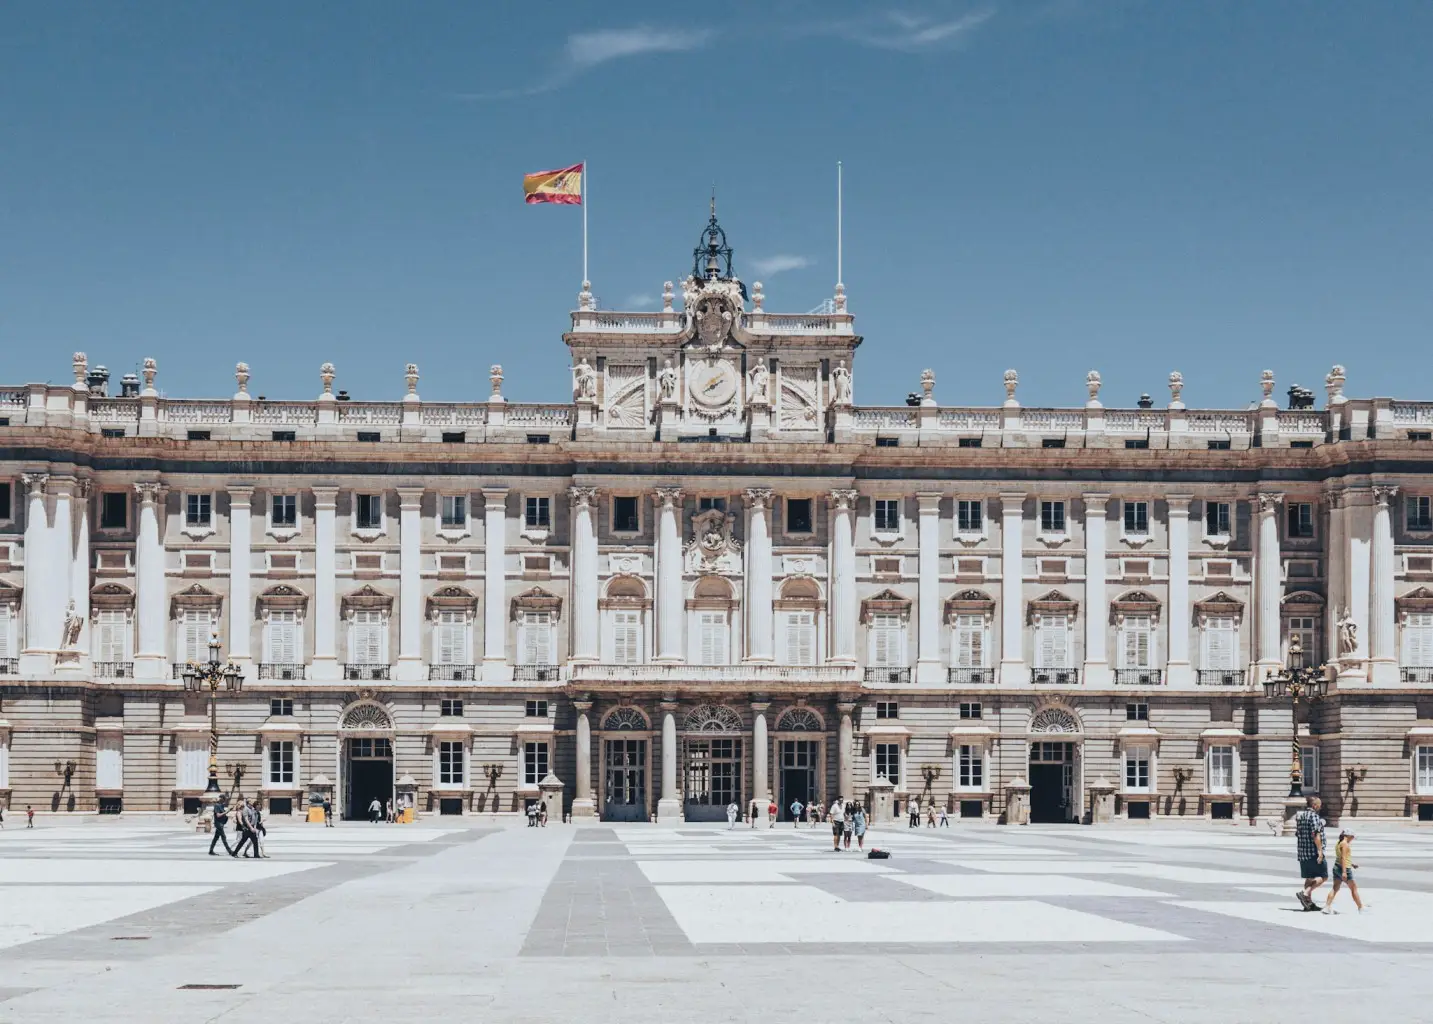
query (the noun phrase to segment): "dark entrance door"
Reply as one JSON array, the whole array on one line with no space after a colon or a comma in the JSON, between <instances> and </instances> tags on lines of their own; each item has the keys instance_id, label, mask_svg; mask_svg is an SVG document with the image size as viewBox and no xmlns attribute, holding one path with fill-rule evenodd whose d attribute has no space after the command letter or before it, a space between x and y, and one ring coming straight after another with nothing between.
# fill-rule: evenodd
<instances>
[{"instance_id":1,"label":"dark entrance door","mask_svg":"<svg viewBox=\"0 0 1433 1024\"><path fill-rule=\"evenodd\" d=\"M792 821L791 808L793 801L799 800L803 807L820 798L816 780L816 774L819 743L815 741L783 741L779 743L780 775L778 806L778 819L784 821Z\"/></svg>"},{"instance_id":2,"label":"dark entrance door","mask_svg":"<svg viewBox=\"0 0 1433 1024\"><path fill-rule=\"evenodd\" d=\"M369 805L376 799L385 810L389 799L393 798L393 766L391 742L388 738L365 738L347 739L344 777L345 793L345 817L350 820L361 820L370 818Z\"/></svg>"},{"instance_id":3,"label":"dark entrance door","mask_svg":"<svg viewBox=\"0 0 1433 1024\"><path fill-rule=\"evenodd\" d=\"M607 739L604 744L604 802L602 816L603 820L618 821L648 821L646 809L646 740L617 740Z\"/></svg>"},{"instance_id":4,"label":"dark entrance door","mask_svg":"<svg viewBox=\"0 0 1433 1024\"><path fill-rule=\"evenodd\" d=\"M684 781L685 817L687 821L725 821L727 806L734 802L742 808L741 777L742 755L741 740L736 738L724 739L688 738L686 742Z\"/></svg>"},{"instance_id":5,"label":"dark entrance door","mask_svg":"<svg viewBox=\"0 0 1433 1024\"><path fill-rule=\"evenodd\" d=\"M1042 742L1032 742L1029 767L1030 797L1030 815L1032 823L1067 823L1073 820L1074 744L1066 742Z\"/></svg>"}]
</instances>

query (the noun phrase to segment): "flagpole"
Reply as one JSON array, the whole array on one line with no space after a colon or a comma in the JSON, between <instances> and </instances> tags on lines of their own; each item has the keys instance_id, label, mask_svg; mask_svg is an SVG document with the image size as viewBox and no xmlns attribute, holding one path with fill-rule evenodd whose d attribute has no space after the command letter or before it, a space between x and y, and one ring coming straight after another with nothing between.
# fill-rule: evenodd
<instances>
[{"instance_id":1,"label":"flagpole","mask_svg":"<svg viewBox=\"0 0 1433 1024\"><path fill-rule=\"evenodd\" d=\"M838 208L837 212L838 228L838 284L843 283L842 264L843 254L842 187L842 163L838 159Z\"/></svg>"},{"instance_id":2,"label":"flagpole","mask_svg":"<svg viewBox=\"0 0 1433 1024\"><path fill-rule=\"evenodd\" d=\"M587 162L584 158L583 164L582 185L582 201L583 259L583 277L584 287L588 287L588 235L587 212L589 193L589 167Z\"/></svg>"}]
</instances>

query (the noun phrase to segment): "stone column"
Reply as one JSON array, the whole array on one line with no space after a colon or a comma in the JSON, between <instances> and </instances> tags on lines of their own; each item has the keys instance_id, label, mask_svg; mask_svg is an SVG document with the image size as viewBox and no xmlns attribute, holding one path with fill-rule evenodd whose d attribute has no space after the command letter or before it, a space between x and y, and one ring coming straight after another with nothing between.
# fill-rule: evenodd
<instances>
[{"instance_id":1,"label":"stone column","mask_svg":"<svg viewBox=\"0 0 1433 1024\"><path fill-rule=\"evenodd\" d=\"M854 542L854 516L857 493L854 489L838 489L830 492L832 548L830 617L831 627L830 662L855 665L856 661L856 641L858 604L856 589L856 572Z\"/></svg>"},{"instance_id":2,"label":"stone column","mask_svg":"<svg viewBox=\"0 0 1433 1024\"><path fill-rule=\"evenodd\" d=\"M1191 614L1189 592L1189 495L1168 495L1167 499L1169 543L1169 583L1168 587L1166 683L1174 687L1192 686L1194 681L1189 649Z\"/></svg>"},{"instance_id":3,"label":"stone column","mask_svg":"<svg viewBox=\"0 0 1433 1024\"><path fill-rule=\"evenodd\" d=\"M404 487L398 489L400 504L399 539L400 545L399 648L395 677L398 681L417 682L425 679L421 642L423 610L421 572L421 504L424 490L420 487Z\"/></svg>"},{"instance_id":4,"label":"stone column","mask_svg":"<svg viewBox=\"0 0 1433 1024\"><path fill-rule=\"evenodd\" d=\"M1083 683L1092 686L1109 686L1113 678L1106 652L1109 612L1106 594L1106 555L1107 541L1106 504L1109 494L1091 493L1083 495L1085 507L1086 560L1085 609L1086 620Z\"/></svg>"},{"instance_id":5,"label":"stone column","mask_svg":"<svg viewBox=\"0 0 1433 1024\"><path fill-rule=\"evenodd\" d=\"M1344 519L1347 544L1347 561L1345 569L1346 613L1354 628L1355 646L1341 655L1341 677L1344 682L1356 682L1367 678L1369 654L1369 629L1371 586L1370 557L1372 526L1371 492L1367 489L1346 492Z\"/></svg>"},{"instance_id":6,"label":"stone column","mask_svg":"<svg viewBox=\"0 0 1433 1024\"><path fill-rule=\"evenodd\" d=\"M338 615L336 584L336 506L337 486L315 486L312 490L315 502L314 599L313 603L314 645L311 677L317 681L338 681L341 676L337 655L336 638Z\"/></svg>"},{"instance_id":7,"label":"stone column","mask_svg":"<svg viewBox=\"0 0 1433 1024\"><path fill-rule=\"evenodd\" d=\"M1001 650L1000 685L1028 685L1023 652L1023 505L1025 497L1024 493L1002 493L1001 588Z\"/></svg>"},{"instance_id":8,"label":"stone column","mask_svg":"<svg viewBox=\"0 0 1433 1024\"><path fill-rule=\"evenodd\" d=\"M748 554L746 584L746 600L748 631L748 661L767 663L774 662L773 561L770 520L773 496L770 489L754 488L745 492L748 515L747 524Z\"/></svg>"},{"instance_id":9,"label":"stone column","mask_svg":"<svg viewBox=\"0 0 1433 1024\"><path fill-rule=\"evenodd\" d=\"M854 704L843 702L837 706L840 715L837 740L838 748L838 785L841 791L839 795L846 800L854 799L855 791L853 763L854 759L854 731L853 720Z\"/></svg>"},{"instance_id":10,"label":"stone column","mask_svg":"<svg viewBox=\"0 0 1433 1024\"><path fill-rule=\"evenodd\" d=\"M1370 683L1393 685L1399 682L1398 661L1395 648L1395 558L1390 506L1397 491L1397 487L1377 485L1372 490L1374 501L1371 546L1369 627Z\"/></svg>"},{"instance_id":11,"label":"stone column","mask_svg":"<svg viewBox=\"0 0 1433 1024\"><path fill-rule=\"evenodd\" d=\"M50 486L54 494L54 518L49 534L50 551L48 558L52 577L48 596L51 610L50 615L53 625L54 645L58 651L64 648L65 623L71 598L72 563L74 555L73 544L73 496L75 481L71 478L52 478ZM62 652L57 658L57 664L63 662L72 670L77 667L68 654Z\"/></svg>"},{"instance_id":12,"label":"stone column","mask_svg":"<svg viewBox=\"0 0 1433 1024\"><path fill-rule=\"evenodd\" d=\"M595 817L595 806L591 792L592 766L591 735L589 715L593 705L591 701L580 700L573 702L577 711L576 730L576 761L574 787L574 799L571 812L574 819L581 817Z\"/></svg>"},{"instance_id":13,"label":"stone column","mask_svg":"<svg viewBox=\"0 0 1433 1024\"><path fill-rule=\"evenodd\" d=\"M753 778L751 794L747 801L748 807L751 799L756 799L764 809L770 799L770 791L768 779L769 757L769 745L765 712L769 706L769 702L752 702L753 712L752 767Z\"/></svg>"},{"instance_id":14,"label":"stone column","mask_svg":"<svg viewBox=\"0 0 1433 1024\"><path fill-rule=\"evenodd\" d=\"M940 493L921 493L917 495L918 507L918 641L916 673L918 683L927 684L944 683L945 679L939 648L940 622L940 563L939 512L941 497Z\"/></svg>"},{"instance_id":15,"label":"stone column","mask_svg":"<svg viewBox=\"0 0 1433 1024\"><path fill-rule=\"evenodd\" d=\"M230 660L250 675L252 659L251 637L254 614L251 592L251 524L253 487L246 485L231 485L227 488L230 505L230 586L228 643Z\"/></svg>"},{"instance_id":16,"label":"stone column","mask_svg":"<svg viewBox=\"0 0 1433 1024\"><path fill-rule=\"evenodd\" d=\"M658 518L657 539L657 658L657 662L674 663L683 661L684 604L682 595L683 561L680 525L683 496L681 489L674 487L657 488L654 498Z\"/></svg>"},{"instance_id":17,"label":"stone column","mask_svg":"<svg viewBox=\"0 0 1433 1024\"><path fill-rule=\"evenodd\" d=\"M1277 671L1280 661L1280 600L1282 587L1278 513L1283 501L1282 493L1261 492L1256 496L1259 523L1257 587L1257 634L1255 682L1261 682L1268 670Z\"/></svg>"},{"instance_id":18,"label":"stone column","mask_svg":"<svg viewBox=\"0 0 1433 1024\"><path fill-rule=\"evenodd\" d=\"M484 552L484 640L482 677L486 681L502 681L510 678L511 670L507 663L506 574L506 488L486 488L482 491L485 505ZM590 792L577 791L577 799L586 799L587 815L592 814ZM575 801L573 815L579 813Z\"/></svg>"},{"instance_id":19,"label":"stone column","mask_svg":"<svg viewBox=\"0 0 1433 1024\"><path fill-rule=\"evenodd\" d=\"M664 822L681 820L681 806L677 796L677 731L674 712L676 705L672 700L664 700L661 705L662 715L662 731L661 791L657 809L658 819Z\"/></svg>"},{"instance_id":20,"label":"stone column","mask_svg":"<svg viewBox=\"0 0 1433 1024\"><path fill-rule=\"evenodd\" d=\"M25 640L20 667L21 674L48 676L54 668L54 656L58 646L58 632L51 629L49 591L53 580L47 558L50 536L46 490L50 475L42 473L30 473L21 476L27 492L26 526L24 538L25 552L24 601L25 623Z\"/></svg>"},{"instance_id":21,"label":"stone column","mask_svg":"<svg viewBox=\"0 0 1433 1024\"><path fill-rule=\"evenodd\" d=\"M70 573L69 592L82 626L75 646L80 652L79 661L82 667L88 668L91 657L90 610L90 590L91 586L89 504L92 489L90 480L78 480L75 487L74 513L75 523L74 544L70 556Z\"/></svg>"},{"instance_id":22,"label":"stone column","mask_svg":"<svg viewBox=\"0 0 1433 1024\"><path fill-rule=\"evenodd\" d=\"M134 485L140 499L136 551L138 647L134 660L135 680L140 681L159 681L169 678L167 647L165 640L166 612L166 579L160 518L162 505L167 489L158 483L147 482Z\"/></svg>"},{"instance_id":23,"label":"stone column","mask_svg":"<svg viewBox=\"0 0 1433 1024\"><path fill-rule=\"evenodd\" d=\"M1340 658L1338 623L1340 615L1347 605L1346 579L1347 529L1345 519L1345 492L1331 490L1326 493L1325 498L1329 513L1329 527L1327 549L1327 574L1328 586L1325 613L1324 631L1328 662L1335 665Z\"/></svg>"},{"instance_id":24,"label":"stone column","mask_svg":"<svg viewBox=\"0 0 1433 1024\"><path fill-rule=\"evenodd\" d=\"M573 639L572 661L596 662L600 660L600 641L598 603L599 577L598 548L595 524L595 509L598 493L596 487L572 487L569 492L572 504L572 575Z\"/></svg>"}]
</instances>

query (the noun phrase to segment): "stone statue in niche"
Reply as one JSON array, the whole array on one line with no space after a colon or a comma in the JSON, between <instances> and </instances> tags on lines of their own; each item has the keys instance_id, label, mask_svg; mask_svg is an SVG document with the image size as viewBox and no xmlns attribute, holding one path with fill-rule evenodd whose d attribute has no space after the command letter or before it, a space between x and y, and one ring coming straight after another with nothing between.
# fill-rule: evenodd
<instances>
[{"instance_id":1,"label":"stone statue in niche","mask_svg":"<svg viewBox=\"0 0 1433 1024\"><path fill-rule=\"evenodd\" d=\"M764 361L756 361L749 372L750 400L753 404L766 404L768 400L769 380L769 371Z\"/></svg>"},{"instance_id":2,"label":"stone statue in niche","mask_svg":"<svg viewBox=\"0 0 1433 1024\"><path fill-rule=\"evenodd\" d=\"M1340 656L1352 655L1356 653L1358 646L1358 640L1357 636L1358 626L1353 620L1347 608L1343 608L1337 623L1338 633L1338 644Z\"/></svg>"},{"instance_id":3,"label":"stone statue in niche","mask_svg":"<svg viewBox=\"0 0 1433 1024\"><path fill-rule=\"evenodd\" d=\"M678 381L678 376L671 359L666 359L664 367L658 372L658 382L661 398L663 402L675 401Z\"/></svg>"},{"instance_id":4,"label":"stone statue in niche","mask_svg":"<svg viewBox=\"0 0 1433 1024\"><path fill-rule=\"evenodd\" d=\"M83 625L83 619L78 613L75 601L71 599L68 605L65 618L63 623L62 648L68 650L75 648Z\"/></svg>"},{"instance_id":5,"label":"stone statue in niche","mask_svg":"<svg viewBox=\"0 0 1433 1024\"><path fill-rule=\"evenodd\" d=\"M851 373L843 360L830 372L833 385L834 401L836 405L850 405L852 398L852 386Z\"/></svg>"},{"instance_id":6,"label":"stone statue in niche","mask_svg":"<svg viewBox=\"0 0 1433 1024\"><path fill-rule=\"evenodd\" d=\"M588 401L596 399L597 381L597 375L595 370L588 362L584 356L578 365L574 367L574 399Z\"/></svg>"}]
</instances>

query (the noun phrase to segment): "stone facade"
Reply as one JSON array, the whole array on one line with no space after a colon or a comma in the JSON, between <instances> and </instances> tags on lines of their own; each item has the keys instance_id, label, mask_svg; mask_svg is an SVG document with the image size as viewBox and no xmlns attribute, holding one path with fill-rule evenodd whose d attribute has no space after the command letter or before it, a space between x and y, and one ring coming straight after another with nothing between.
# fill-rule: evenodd
<instances>
[{"instance_id":1,"label":"stone facade","mask_svg":"<svg viewBox=\"0 0 1433 1024\"><path fill-rule=\"evenodd\" d=\"M316 401L275 401L251 395L243 363L231 400L161 398L153 361L115 397L77 353L73 385L0 388L0 801L68 812L193 810L207 779L209 705L178 678L186 661L207 658L211 630L245 682L216 702L222 782L297 813L328 782L341 812L361 812L370 798L411 793L420 813L519 813L552 774L571 813L634 820L653 814L720 817L726 804L867 795L885 777L899 806L914 798L964 816L1001 816L1024 786L1035 818L1086 819L1109 790L1116 816L1279 817L1290 784L1291 706L1260 685L1286 663L1296 634L1310 664L1328 662L1329 694L1299 711L1305 771L1334 815L1417 820L1433 799L1433 403L1347 399L1341 366L1329 373L1324 409L1296 389L1281 410L1266 371L1262 402L1247 411L1189 410L1176 372L1166 407L1105 408L1093 371L1082 408L1024 409L1013 370L996 408L940 406L929 370L906 407L874 408L852 403L857 337L841 286L828 312L776 316L734 276L714 219L679 294L668 284L660 313L599 312L585 287L570 323L573 401L558 406L508 403L495 365L490 397L473 403L425 403L410 364L400 402L350 402L326 363Z\"/></svg>"}]
</instances>

